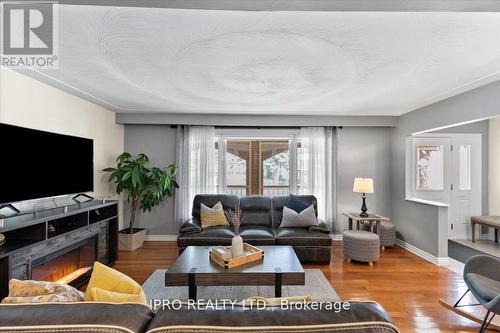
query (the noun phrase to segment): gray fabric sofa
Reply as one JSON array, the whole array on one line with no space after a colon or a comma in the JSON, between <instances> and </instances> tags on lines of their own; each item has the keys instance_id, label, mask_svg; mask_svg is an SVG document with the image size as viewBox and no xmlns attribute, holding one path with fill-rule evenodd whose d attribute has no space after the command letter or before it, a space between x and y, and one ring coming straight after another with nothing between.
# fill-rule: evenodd
<instances>
[{"instance_id":1,"label":"gray fabric sofa","mask_svg":"<svg viewBox=\"0 0 500 333\"><path fill-rule=\"evenodd\" d=\"M399 333L391 318L379 304L372 302L350 302L350 309L337 312L331 309L311 310L312 309L246 308L223 309L219 308L199 310L186 306L179 309L165 308L154 313L147 306L140 304L118 304L90 302L80 303L55 303L12 305L0 305L0 332L60 333L64 332L85 333L129 333L133 332L142 333L182 333L209 332L213 333L242 332L251 333L266 332L353 333Z\"/></svg>"},{"instance_id":2,"label":"gray fabric sofa","mask_svg":"<svg viewBox=\"0 0 500 333\"><path fill-rule=\"evenodd\" d=\"M187 246L198 245L230 245L234 233L231 227L222 226L202 229L200 222L200 209L201 203L211 207L220 201L225 209L230 209L234 210L240 208L245 219L241 227L241 235L245 242L255 245L291 245L294 249L301 262L320 263L330 263L332 240L329 229L325 223L320 221L320 226L307 228L280 228L283 209L288 196L269 197L263 196L250 196L238 198L238 196L218 194L216 195L196 195L193 204L192 217L181 226L177 240L178 246L181 253ZM317 201L315 197L310 195L297 196L297 198L314 205L317 214Z\"/></svg>"}]
</instances>

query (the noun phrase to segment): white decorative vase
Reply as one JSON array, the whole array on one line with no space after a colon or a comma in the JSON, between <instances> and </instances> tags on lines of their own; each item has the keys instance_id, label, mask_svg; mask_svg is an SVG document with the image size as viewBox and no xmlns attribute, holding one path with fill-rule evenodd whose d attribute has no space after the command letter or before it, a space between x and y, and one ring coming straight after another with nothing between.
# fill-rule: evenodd
<instances>
[{"instance_id":1,"label":"white decorative vase","mask_svg":"<svg viewBox=\"0 0 500 333\"><path fill-rule=\"evenodd\" d=\"M244 254L243 247L243 240L241 236L237 235L232 238L231 247L232 258L236 257L241 256Z\"/></svg>"}]
</instances>

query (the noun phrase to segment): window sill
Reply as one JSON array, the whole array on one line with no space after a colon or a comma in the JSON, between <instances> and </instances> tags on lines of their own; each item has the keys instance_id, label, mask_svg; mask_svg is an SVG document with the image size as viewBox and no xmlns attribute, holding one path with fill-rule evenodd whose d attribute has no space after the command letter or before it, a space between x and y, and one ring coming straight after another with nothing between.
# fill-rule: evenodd
<instances>
[{"instance_id":1,"label":"window sill","mask_svg":"<svg viewBox=\"0 0 500 333\"><path fill-rule=\"evenodd\" d=\"M449 204L436 201L427 200L411 197L408 198L408 197L404 200L409 201L433 206L442 207L448 207L451 205Z\"/></svg>"}]
</instances>

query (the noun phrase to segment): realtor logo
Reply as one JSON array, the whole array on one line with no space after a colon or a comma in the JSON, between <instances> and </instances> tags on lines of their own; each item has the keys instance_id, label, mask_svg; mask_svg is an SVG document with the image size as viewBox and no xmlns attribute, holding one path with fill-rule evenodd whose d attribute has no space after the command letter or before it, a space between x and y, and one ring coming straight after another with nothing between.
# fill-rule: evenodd
<instances>
[{"instance_id":1,"label":"realtor logo","mask_svg":"<svg viewBox=\"0 0 500 333\"><path fill-rule=\"evenodd\" d=\"M20 1L16 2L2 2L0 9L2 22L1 27L2 29L1 34L2 38L1 49L1 65L9 67L19 67L56 68L57 62L57 57L56 53L57 47L57 4L53 2L43 1Z\"/></svg>"}]
</instances>

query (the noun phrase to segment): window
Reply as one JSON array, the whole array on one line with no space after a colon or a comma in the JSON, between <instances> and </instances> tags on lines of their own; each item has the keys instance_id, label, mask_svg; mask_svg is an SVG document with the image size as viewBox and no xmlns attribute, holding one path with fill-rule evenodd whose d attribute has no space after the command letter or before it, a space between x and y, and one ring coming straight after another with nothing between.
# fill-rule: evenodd
<instances>
[{"instance_id":1,"label":"window","mask_svg":"<svg viewBox=\"0 0 500 333\"><path fill-rule=\"evenodd\" d=\"M471 163L470 159L471 151L471 145L460 145L459 152L459 179L460 187L459 185L461 191L471 191L471 172L470 167Z\"/></svg>"},{"instance_id":2,"label":"window","mask_svg":"<svg viewBox=\"0 0 500 333\"><path fill-rule=\"evenodd\" d=\"M224 187L219 184L219 188L225 188L224 192L230 194L241 196L252 195L265 195L269 196L288 195L290 184L290 149L289 140L275 139L246 138L244 139L227 137L223 139L225 145L218 145L218 149L225 146L225 153L218 151L218 154L224 154L225 160L225 167L223 179L219 178L219 182L225 182ZM222 159L219 155L219 164Z\"/></svg>"},{"instance_id":3,"label":"window","mask_svg":"<svg viewBox=\"0 0 500 333\"><path fill-rule=\"evenodd\" d=\"M416 157L416 189L419 191L440 191L444 189L443 168L443 145L418 145L416 148L417 159Z\"/></svg>"},{"instance_id":4,"label":"window","mask_svg":"<svg viewBox=\"0 0 500 333\"><path fill-rule=\"evenodd\" d=\"M242 196L247 195L248 191L247 182L249 178L249 173L250 169L248 167L250 164L249 158L250 154L250 141L231 140L226 141L226 175L225 173L227 193Z\"/></svg>"},{"instance_id":5,"label":"window","mask_svg":"<svg viewBox=\"0 0 500 333\"><path fill-rule=\"evenodd\" d=\"M263 181L259 184L261 188L260 193L267 196L272 196L289 195L289 174L290 168L289 164L290 160L289 147L289 141L265 141L260 143L260 147L259 166L262 170L262 177Z\"/></svg>"}]
</instances>

